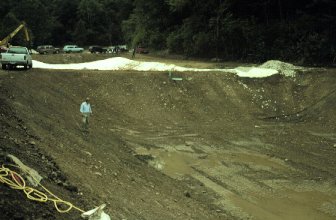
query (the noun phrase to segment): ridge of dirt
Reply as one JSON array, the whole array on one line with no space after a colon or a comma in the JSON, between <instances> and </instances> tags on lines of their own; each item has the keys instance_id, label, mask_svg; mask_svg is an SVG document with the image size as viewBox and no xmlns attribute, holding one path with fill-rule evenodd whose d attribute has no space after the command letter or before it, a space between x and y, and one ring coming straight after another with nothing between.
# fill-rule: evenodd
<instances>
[{"instance_id":1,"label":"ridge of dirt","mask_svg":"<svg viewBox=\"0 0 336 220\"><path fill-rule=\"evenodd\" d=\"M83 204L87 203L78 196L78 191L77 187L68 182L68 181L55 162L50 156L41 149L36 146L36 141L40 140L40 137L33 135L27 127L22 119L16 114L14 109L10 107L9 102L14 99L10 91L3 87L3 76L0 76L0 95L1 93L0 104L0 161L2 165L6 165L7 168L14 169L6 164L12 164L7 157L8 154L16 155L24 163L32 167L39 168L39 173L43 178L43 184L51 190L62 194L64 199L72 200L76 200ZM51 203L49 205L36 203L29 201L22 191L11 189L2 185L1 188L1 199L0 199L2 210L0 219L54 219L56 218L61 219L63 216L55 211ZM69 218L76 219L75 215L69 213Z\"/></svg>"}]
</instances>

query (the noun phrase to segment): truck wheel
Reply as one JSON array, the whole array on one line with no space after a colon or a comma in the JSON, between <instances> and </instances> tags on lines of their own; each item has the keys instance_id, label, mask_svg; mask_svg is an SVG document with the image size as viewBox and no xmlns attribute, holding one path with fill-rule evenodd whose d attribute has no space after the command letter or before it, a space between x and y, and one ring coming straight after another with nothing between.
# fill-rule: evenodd
<instances>
[{"instance_id":1,"label":"truck wheel","mask_svg":"<svg viewBox=\"0 0 336 220\"><path fill-rule=\"evenodd\" d=\"M31 64L27 66L30 68L28 69L32 69L32 64Z\"/></svg>"},{"instance_id":2,"label":"truck wheel","mask_svg":"<svg viewBox=\"0 0 336 220\"><path fill-rule=\"evenodd\" d=\"M7 65L6 64L2 64L2 69L5 70L7 69Z\"/></svg>"}]
</instances>

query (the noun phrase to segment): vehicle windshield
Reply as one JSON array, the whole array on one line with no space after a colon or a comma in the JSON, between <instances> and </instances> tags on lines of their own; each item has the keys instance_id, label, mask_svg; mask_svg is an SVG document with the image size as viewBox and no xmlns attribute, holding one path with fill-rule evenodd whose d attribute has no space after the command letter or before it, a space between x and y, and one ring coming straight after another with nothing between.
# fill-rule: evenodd
<instances>
[{"instance_id":1,"label":"vehicle windshield","mask_svg":"<svg viewBox=\"0 0 336 220\"><path fill-rule=\"evenodd\" d=\"M14 47L16 48L10 48L8 51L8 53L21 54L27 54L28 53L26 49L27 48L16 47L18 48Z\"/></svg>"},{"instance_id":2,"label":"vehicle windshield","mask_svg":"<svg viewBox=\"0 0 336 220\"><path fill-rule=\"evenodd\" d=\"M76 48L78 46L76 45L68 45L64 46L64 48Z\"/></svg>"}]
</instances>

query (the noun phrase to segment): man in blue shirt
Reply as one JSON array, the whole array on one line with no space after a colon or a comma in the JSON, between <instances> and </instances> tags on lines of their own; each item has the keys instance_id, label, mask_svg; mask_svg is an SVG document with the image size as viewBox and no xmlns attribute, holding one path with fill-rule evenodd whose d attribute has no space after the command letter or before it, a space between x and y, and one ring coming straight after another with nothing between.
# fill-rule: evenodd
<instances>
[{"instance_id":1,"label":"man in blue shirt","mask_svg":"<svg viewBox=\"0 0 336 220\"><path fill-rule=\"evenodd\" d=\"M82 120L83 124L83 128L86 130L88 130L89 120L89 118L92 113L91 107L89 102L90 100L89 98L85 98L87 99L82 103L80 107L80 111L83 117Z\"/></svg>"}]
</instances>

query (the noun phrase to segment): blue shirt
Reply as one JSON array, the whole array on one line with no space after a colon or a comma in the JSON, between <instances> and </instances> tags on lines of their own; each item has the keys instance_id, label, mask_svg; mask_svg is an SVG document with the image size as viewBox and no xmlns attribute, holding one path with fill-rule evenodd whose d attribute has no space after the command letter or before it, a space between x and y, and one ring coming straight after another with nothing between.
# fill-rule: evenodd
<instances>
[{"instance_id":1,"label":"blue shirt","mask_svg":"<svg viewBox=\"0 0 336 220\"><path fill-rule=\"evenodd\" d=\"M83 113L92 113L91 107L90 104L85 101L85 102L82 103L80 107L80 112Z\"/></svg>"}]
</instances>

